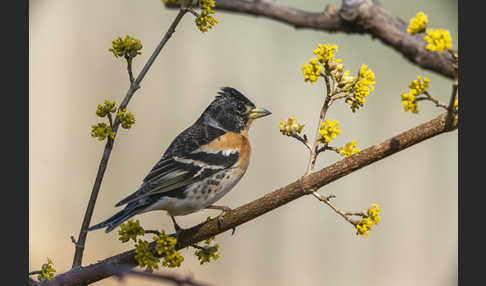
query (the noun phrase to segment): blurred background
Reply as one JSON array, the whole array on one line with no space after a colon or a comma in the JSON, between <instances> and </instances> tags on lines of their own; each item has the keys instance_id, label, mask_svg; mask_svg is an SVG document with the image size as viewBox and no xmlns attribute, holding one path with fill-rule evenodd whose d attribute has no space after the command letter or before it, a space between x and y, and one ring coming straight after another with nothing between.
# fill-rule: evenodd
<instances>
[{"instance_id":1,"label":"blurred background","mask_svg":"<svg viewBox=\"0 0 486 286\"><path fill-rule=\"evenodd\" d=\"M250 132L253 151L249 169L238 185L218 203L235 208L296 180L305 172L309 153L300 142L279 133L279 121L293 115L306 124L304 132L313 138L324 93L322 82L312 86L302 80L301 65L310 59L318 43L339 44L337 57L343 59L346 68L355 71L365 62L375 72L377 84L365 107L353 114L343 101L332 106L328 118L339 120L342 132L333 145L340 146L356 138L359 148L363 149L433 118L443 112L428 102L421 102L418 115L403 112L400 95L418 75L430 77L430 94L448 103L451 82L443 77L417 67L393 50L367 35L332 34L313 30L299 30L271 20L244 15L216 12L220 23L204 35L196 29L192 15L187 14L149 72L127 109L136 115L136 124L130 130L120 129L104 179L91 224L105 219L119 209L114 204L135 190L177 134L193 123L222 86L234 86L257 104L270 110L273 114L255 122ZM458 170L457 131L435 137L353 173L321 189L322 194L336 194L335 204L344 211L363 211L376 202L381 206L381 221L366 238L355 236L355 228L313 197L303 197L239 227L233 237L227 232L217 237L222 256L209 264L200 265L192 249L182 250L185 260L181 268L167 270L192 275L198 280L218 285L428 285L457 285L457 215ZM124 59L116 59L108 50L114 38L128 34L143 41L142 54L133 61L136 76L178 12L164 8L160 0L141 1L127 0L30 0L29 99L29 174L29 271L36 270L51 257L59 274L70 269L74 250L70 235L77 237L105 143L90 137L90 126L100 121L95 114L97 105L107 99L120 103L129 87ZM382 5L393 14L407 21L421 10L429 16L429 27L449 29L453 38L453 49L458 47L457 0L405 1L382 0ZM116 232L93 231L88 235L83 264L89 264L132 248L132 243L119 243ZM173 229L170 219L164 212L153 212L136 217L146 229ZM339 0L313 1L282 1L278 3L313 11L322 11L326 3L340 7ZM208 210L177 219L181 227L190 227L220 212ZM318 158L316 169L320 169L342 158L327 151ZM157 282L130 277L123 282L129 285L161 285ZM106 286L123 283L113 277L94 284Z\"/></svg>"}]
</instances>

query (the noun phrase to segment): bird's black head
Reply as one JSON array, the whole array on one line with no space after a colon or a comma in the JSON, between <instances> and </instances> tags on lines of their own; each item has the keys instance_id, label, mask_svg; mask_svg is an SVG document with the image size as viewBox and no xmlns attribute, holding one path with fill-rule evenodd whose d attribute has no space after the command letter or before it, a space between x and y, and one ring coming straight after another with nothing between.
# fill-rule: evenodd
<instances>
[{"instance_id":1,"label":"bird's black head","mask_svg":"<svg viewBox=\"0 0 486 286\"><path fill-rule=\"evenodd\" d=\"M271 114L270 112L264 109L256 108L255 104L234 88L228 87L223 87L215 98L203 113L199 120L205 121L204 123L230 131L238 133L246 127L248 122L251 120Z\"/></svg>"}]
</instances>

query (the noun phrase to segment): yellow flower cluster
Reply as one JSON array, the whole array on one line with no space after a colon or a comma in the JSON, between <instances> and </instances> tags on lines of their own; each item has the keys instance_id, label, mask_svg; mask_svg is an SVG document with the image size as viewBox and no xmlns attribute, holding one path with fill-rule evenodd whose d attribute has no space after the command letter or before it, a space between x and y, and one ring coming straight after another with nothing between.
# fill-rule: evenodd
<instances>
[{"instance_id":1,"label":"yellow flower cluster","mask_svg":"<svg viewBox=\"0 0 486 286\"><path fill-rule=\"evenodd\" d=\"M424 38L427 43L426 49L440 53L447 50L451 49L452 40L450 34L448 30L438 29L431 29L427 31L427 34ZM416 17L411 19L408 27L406 31L410 34L422 33L426 31L428 19L427 15L422 12L416 13Z\"/></svg>"},{"instance_id":2,"label":"yellow flower cluster","mask_svg":"<svg viewBox=\"0 0 486 286\"><path fill-rule=\"evenodd\" d=\"M284 135L291 136L302 132L303 127L304 129L304 124L299 124L295 116L294 116L287 118L287 121L280 121L280 132Z\"/></svg>"},{"instance_id":3,"label":"yellow flower cluster","mask_svg":"<svg viewBox=\"0 0 486 286\"><path fill-rule=\"evenodd\" d=\"M312 85L313 84L314 84L320 75L322 68L323 67L318 64L318 60L315 58L313 58L309 60L308 64L303 63L302 68L302 73L304 77L304 82L310 81Z\"/></svg>"},{"instance_id":4,"label":"yellow flower cluster","mask_svg":"<svg viewBox=\"0 0 486 286\"><path fill-rule=\"evenodd\" d=\"M358 153L360 151L356 146L357 140L355 140L353 141L348 143L344 146L340 148L339 149L339 154L347 158L354 154Z\"/></svg>"},{"instance_id":5,"label":"yellow flower cluster","mask_svg":"<svg viewBox=\"0 0 486 286\"><path fill-rule=\"evenodd\" d=\"M153 270L153 268L157 269L159 268L158 264L159 260L160 259L154 256L149 248L149 244L146 240L139 239L137 243L135 245L135 258L137 261L139 266L143 268L144 266L148 271Z\"/></svg>"},{"instance_id":6,"label":"yellow flower cluster","mask_svg":"<svg viewBox=\"0 0 486 286\"><path fill-rule=\"evenodd\" d=\"M407 29L407 32L412 35L414 34L421 33L425 32L425 31L427 27L428 19L427 15L422 12L418 12L414 18L410 19L409 25Z\"/></svg>"},{"instance_id":7,"label":"yellow flower cluster","mask_svg":"<svg viewBox=\"0 0 486 286\"><path fill-rule=\"evenodd\" d=\"M409 93L402 93L401 98L402 102L402 106L404 107L405 112L409 111L413 113L418 113L418 105L416 99L416 97L423 93L428 87L429 85L429 79L425 77L423 79L419 76L418 75L417 80L413 80L411 84L409 86L410 90Z\"/></svg>"},{"instance_id":8,"label":"yellow flower cluster","mask_svg":"<svg viewBox=\"0 0 486 286\"><path fill-rule=\"evenodd\" d=\"M347 70L343 72L344 67L342 64L338 64L337 67L335 76L338 83L338 87L342 89L343 90L349 91L354 86L356 78L350 75L350 71L348 70Z\"/></svg>"},{"instance_id":9,"label":"yellow flower cluster","mask_svg":"<svg viewBox=\"0 0 486 286\"><path fill-rule=\"evenodd\" d=\"M358 108L363 106L366 101L366 97L370 95L370 94L374 89L374 85L376 84L375 80L375 76L371 69L369 69L367 65L363 64L360 69L358 73L358 80L354 86L353 92L353 96L348 96L345 101L346 103L350 104L352 111L355 112Z\"/></svg>"},{"instance_id":10,"label":"yellow flower cluster","mask_svg":"<svg viewBox=\"0 0 486 286\"><path fill-rule=\"evenodd\" d=\"M119 230L118 231L119 236L119 240L123 242L124 243L130 240L131 238L135 243L137 240L137 236L141 236L145 234L145 230L140 226L139 221L139 220L134 221L130 219L125 222L127 223L122 223Z\"/></svg>"},{"instance_id":11,"label":"yellow flower cluster","mask_svg":"<svg viewBox=\"0 0 486 286\"><path fill-rule=\"evenodd\" d=\"M118 111L117 115L120 120L121 124L123 128L127 129L131 128L136 121L136 120L133 114L129 112L126 112L126 109L123 109Z\"/></svg>"},{"instance_id":12,"label":"yellow flower cluster","mask_svg":"<svg viewBox=\"0 0 486 286\"><path fill-rule=\"evenodd\" d=\"M97 107L96 115L100 117L105 117L108 113L112 113L116 111L115 101L111 102L107 100L106 99L103 105L99 104Z\"/></svg>"},{"instance_id":13,"label":"yellow flower cluster","mask_svg":"<svg viewBox=\"0 0 486 286\"><path fill-rule=\"evenodd\" d=\"M432 29L428 31L427 32L427 36L424 37L428 44L427 43L426 49L440 53L441 53L445 50L450 50L451 48L451 44L452 40L450 34L448 30L438 29Z\"/></svg>"},{"instance_id":14,"label":"yellow flower cluster","mask_svg":"<svg viewBox=\"0 0 486 286\"><path fill-rule=\"evenodd\" d=\"M140 50L142 49L142 45L140 40L134 38L128 35L127 34L124 40L120 37L119 36L116 40L112 41L112 48L109 48L109 51L113 53L115 57L125 57L126 59L130 59L135 57L136 56L141 54Z\"/></svg>"},{"instance_id":15,"label":"yellow flower cluster","mask_svg":"<svg viewBox=\"0 0 486 286\"><path fill-rule=\"evenodd\" d=\"M219 22L219 20L210 15L216 13L211 9L215 7L215 2L212 0L199 0L199 4L201 8L201 15L196 18L195 21L198 28L201 32L206 32L211 28L217 23Z\"/></svg>"},{"instance_id":16,"label":"yellow flower cluster","mask_svg":"<svg viewBox=\"0 0 486 286\"><path fill-rule=\"evenodd\" d=\"M200 264L203 264L217 259L221 256L220 255L217 251L218 251L219 245L217 244L210 246L211 241L215 239L215 236L213 236L203 242L207 245L205 246L204 246L200 249L195 250L195 254L198 258L200 262Z\"/></svg>"},{"instance_id":17,"label":"yellow flower cluster","mask_svg":"<svg viewBox=\"0 0 486 286\"><path fill-rule=\"evenodd\" d=\"M140 225L138 220L134 222L130 219L125 223L121 224L118 233L120 235L119 240L126 242L132 239L135 243L135 257L140 267L145 267L150 270L159 268L158 264L161 260L153 254L164 255L162 265L168 267L179 267L184 259L175 248L177 241L176 239L168 236L163 229L159 235L154 236L153 239L155 242L155 248L151 251L148 241L141 239L137 240L137 236L145 235L145 230Z\"/></svg>"},{"instance_id":18,"label":"yellow flower cluster","mask_svg":"<svg viewBox=\"0 0 486 286\"><path fill-rule=\"evenodd\" d=\"M104 123L99 123L96 125L92 125L91 128L92 128L91 132L91 136L96 138L100 141L104 140L105 138L109 136L110 138L114 139L115 135L116 134L112 131L111 127Z\"/></svg>"},{"instance_id":19,"label":"yellow flower cluster","mask_svg":"<svg viewBox=\"0 0 486 286\"><path fill-rule=\"evenodd\" d=\"M319 141L325 144L336 138L341 132L340 127L338 124L339 123L337 120L333 120L332 122L328 119L326 119L325 122L321 123L319 131L319 135L320 135Z\"/></svg>"},{"instance_id":20,"label":"yellow flower cluster","mask_svg":"<svg viewBox=\"0 0 486 286\"><path fill-rule=\"evenodd\" d=\"M378 205L376 204L372 204L374 208L370 208L367 212L367 216L362 219L356 226L357 230L357 235L361 235L365 237L370 234L369 233L369 232L375 224L376 224L380 221L380 217L379 215L380 209Z\"/></svg>"},{"instance_id":21,"label":"yellow flower cluster","mask_svg":"<svg viewBox=\"0 0 486 286\"><path fill-rule=\"evenodd\" d=\"M324 65L328 65L334 58L334 52L337 52L339 46L335 45L331 45L325 44L324 45L318 44L318 48L317 48L312 52L317 56L320 63Z\"/></svg>"},{"instance_id":22,"label":"yellow flower cluster","mask_svg":"<svg viewBox=\"0 0 486 286\"><path fill-rule=\"evenodd\" d=\"M156 251L158 255L164 255L164 259L161 265L168 267L179 267L184 259L180 254L175 248L177 243L177 239L170 237L163 231L157 236L154 236L153 239L156 243Z\"/></svg>"},{"instance_id":23,"label":"yellow flower cluster","mask_svg":"<svg viewBox=\"0 0 486 286\"><path fill-rule=\"evenodd\" d=\"M401 95L402 101L402 105L404 108L405 112L409 111L412 113L418 113L418 105L416 101L416 96L412 93L406 94L408 93L404 93Z\"/></svg>"},{"instance_id":24,"label":"yellow flower cluster","mask_svg":"<svg viewBox=\"0 0 486 286\"><path fill-rule=\"evenodd\" d=\"M41 282L48 281L54 278L54 274L56 271L56 269L52 266L54 265L51 259L50 258L46 258L48 262L42 265L41 269L41 273L37 276L38 281Z\"/></svg>"},{"instance_id":25,"label":"yellow flower cluster","mask_svg":"<svg viewBox=\"0 0 486 286\"><path fill-rule=\"evenodd\" d=\"M454 110L456 110L457 112L458 108L458 97L457 95L454 103Z\"/></svg>"}]
</instances>

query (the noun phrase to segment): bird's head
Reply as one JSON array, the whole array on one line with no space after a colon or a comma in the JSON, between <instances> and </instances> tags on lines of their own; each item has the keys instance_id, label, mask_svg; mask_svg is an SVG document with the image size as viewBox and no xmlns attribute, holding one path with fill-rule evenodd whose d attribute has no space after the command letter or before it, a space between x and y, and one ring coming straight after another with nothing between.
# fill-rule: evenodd
<instances>
[{"instance_id":1,"label":"bird's head","mask_svg":"<svg viewBox=\"0 0 486 286\"><path fill-rule=\"evenodd\" d=\"M218 93L218 94L201 116L200 120L202 120L207 124L230 131L239 133L250 126L249 125L254 119L266 116L272 114L268 110L261 108L256 108L255 104L234 88L228 87L223 87Z\"/></svg>"}]
</instances>

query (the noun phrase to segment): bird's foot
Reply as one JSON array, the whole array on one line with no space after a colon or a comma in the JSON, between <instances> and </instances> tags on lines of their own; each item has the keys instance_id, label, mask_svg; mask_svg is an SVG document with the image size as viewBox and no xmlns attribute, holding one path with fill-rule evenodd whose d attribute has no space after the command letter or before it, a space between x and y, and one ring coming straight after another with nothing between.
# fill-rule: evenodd
<instances>
[{"instance_id":1,"label":"bird's foot","mask_svg":"<svg viewBox=\"0 0 486 286\"><path fill-rule=\"evenodd\" d=\"M207 209L214 209L221 210L221 213L217 216L218 224L220 228L221 229L223 222L223 218L226 212L232 210L230 207L226 206L211 205L206 208ZM236 228L237 227L233 227L232 230L232 235L234 235Z\"/></svg>"}]
</instances>

